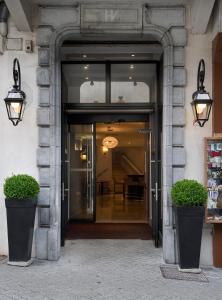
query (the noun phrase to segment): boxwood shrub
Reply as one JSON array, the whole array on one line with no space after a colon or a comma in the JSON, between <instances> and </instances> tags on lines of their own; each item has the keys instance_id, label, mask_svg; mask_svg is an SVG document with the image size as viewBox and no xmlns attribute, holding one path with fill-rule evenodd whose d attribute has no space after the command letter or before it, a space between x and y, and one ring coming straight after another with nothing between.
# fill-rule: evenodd
<instances>
[{"instance_id":1,"label":"boxwood shrub","mask_svg":"<svg viewBox=\"0 0 222 300\"><path fill-rule=\"evenodd\" d=\"M5 179L4 186L4 193L6 198L19 199L35 199L37 196L40 190L38 182L31 176L24 174L20 174L18 175L14 175Z\"/></svg>"},{"instance_id":2,"label":"boxwood shrub","mask_svg":"<svg viewBox=\"0 0 222 300\"><path fill-rule=\"evenodd\" d=\"M179 181L178 181L172 186L171 193L172 200L174 205L177 206L202 206L206 203L208 195L207 189L201 184L195 180L184 179Z\"/></svg>"}]
</instances>

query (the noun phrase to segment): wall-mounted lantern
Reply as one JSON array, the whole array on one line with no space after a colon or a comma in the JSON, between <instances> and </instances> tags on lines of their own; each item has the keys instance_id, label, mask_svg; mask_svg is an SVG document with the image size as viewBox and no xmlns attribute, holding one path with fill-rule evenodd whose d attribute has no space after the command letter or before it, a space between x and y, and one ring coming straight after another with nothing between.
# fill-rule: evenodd
<instances>
[{"instance_id":1,"label":"wall-mounted lantern","mask_svg":"<svg viewBox=\"0 0 222 300\"><path fill-rule=\"evenodd\" d=\"M208 92L206 92L205 87L203 84L204 83L205 73L205 63L203 59L201 59L198 66L197 83L197 91L194 92L192 96L193 100L191 104L193 110L194 118L194 123L198 123L199 127L203 127L206 121L208 121L213 101L210 96Z\"/></svg>"},{"instance_id":2,"label":"wall-mounted lantern","mask_svg":"<svg viewBox=\"0 0 222 300\"><path fill-rule=\"evenodd\" d=\"M15 58L13 62L13 74L14 84L12 90L8 92L8 96L4 99L8 115L9 120L11 120L14 126L17 126L20 121L22 121L22 119L24 112L26 102L25 101L25 94L21 89L21 77L20 66L19 62L17 58Z\"/></svg>"}]
</instances>

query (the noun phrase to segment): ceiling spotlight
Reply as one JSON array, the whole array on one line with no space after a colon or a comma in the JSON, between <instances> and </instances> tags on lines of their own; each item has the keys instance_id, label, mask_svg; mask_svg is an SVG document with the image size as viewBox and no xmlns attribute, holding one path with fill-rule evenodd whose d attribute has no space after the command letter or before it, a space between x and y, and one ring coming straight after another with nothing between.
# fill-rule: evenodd
<instances>
[{"instance_id":1,"label":"ceiling spotlight","mask_svg":"<svg viewBox=\"0 0 222 300\"><path fill-rule=\"evenodd\" d=\"M89 78L90 77L85 77L85 80L88 80Z\"/></svg>"},{"instance_id":2,"label":"ceiling spotlight","mask_svg":"<svg viewBox=\"0 0 222 300\"><path fill-rule=\"evenodd\" d=\"M133 77L129 76L129 80L132 80L132 78Z\"/></svg>"},{"instance_id":3,"label":"ceiling spotlight","mask_svg":"<svg viewBox=\"0 0 222 300\"><path fill-rule=\"evenodd\" d=\"M134 69L134 65L130 65L130 69Z\"/></svg>"},{"instance_id":4,"label":"ceiling spotlight","mask_svg":"<svg viewBox=\"0 0 222 300\"><path fill-rule=\"evenodd\" d=\"M131 57L135 57L135 54L131 54Z\"/></svg>"},{"instance_id":5,"label":"ceiling spotlight","mask_svg":"<svg viewBox=\"0 0 222 300\"><path fill-rule=\"evenodd\" d=\"M89 65L85 65L84 68L85 69L87 70L89 67Z\"/></svg>"},{"instance_id":6,"label":"ceiling spotlight","mask_svg":"<svg viewBox=\"0 0 222 300\"><path fill-rule=\"evenodd\" d=\"M87 55L85 54L82 55L83 58L87 58Z\"/></svg>"}]
</instances>

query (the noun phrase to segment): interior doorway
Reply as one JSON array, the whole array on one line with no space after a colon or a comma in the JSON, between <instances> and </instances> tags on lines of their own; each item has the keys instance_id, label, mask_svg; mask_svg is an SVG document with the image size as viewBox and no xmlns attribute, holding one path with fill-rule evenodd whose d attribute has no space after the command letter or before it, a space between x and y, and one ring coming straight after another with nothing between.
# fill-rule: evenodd
<instances>
[{"instance_id":1,"label":"interior doorway","mask_svg":"<svg viewBox=\"0 0 222 300\"><path fill-rule=\"evenodd\" d=\"M123 122L121 123L98 123L96 126L96 221L98 223L148 223L149 215L148 170L149 163L148 154L149 136L143 133L148 124L144 122Z\"/></svg>"},{"instance_id":2,"label":"interior doorway","mask_svg":"<svg viewBox=\"0 0 222 300\"><path fill-rule=\"evenodd\" d=\"M69 188L68 207L68 222L113 223L149 223L150 190L149 189L150 172L149 168L150 164L150 135L149 122L140 121L132 122L122 120L118 122L99 122L76 124L70 124L67 137L68 141L67 144L68 162L67 175Z\"/></svg>"}]
</instances>

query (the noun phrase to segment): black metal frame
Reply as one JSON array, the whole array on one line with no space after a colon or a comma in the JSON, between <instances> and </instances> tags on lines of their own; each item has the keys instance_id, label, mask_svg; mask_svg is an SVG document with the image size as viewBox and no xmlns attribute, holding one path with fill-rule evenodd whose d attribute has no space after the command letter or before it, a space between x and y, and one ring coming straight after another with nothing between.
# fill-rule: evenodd
<instances>
[{"instance_id":1,"label":"black metal frame","mask_svg":"<svg viewBox=\"0 0 222 300\"><path fill-rule=\"evenodd\" d=\"M102 122L119 122L133 120L130 122L143 121L149 121L149 113L155 113L155 122L156 128L154 128L154 134L158 140L156 145L159 150L155 158L156 161L155 166L155 176L159 178L160 182L161 168L161 164L159 160L160 156L160 135L158 131L160 121L161 123L161 116L157 115L162 112L159 102L160 96L160 88L157 84L157 97L156 102L133 104L135 103L111 103L111 77L110 79L111 72L110 68L111 64L141 64L145 63L156 64L157 80L160 80L160 62L151 60L143 61L130 60L128 61L104 61L83 60L79 61L61 61L61 70L63 64L106 64L106 103L89 103L85 104L73 103L63 103L63 109L62 114L66 114L67 118L69 124L94 124ZM155 231L154 242L156 247L160 246L162 235L161 229L162 224L162 220L159 219L161 214L161 190L158 190L158 202L155 211L155 219L153 231ZM96 201L94 201L94 214L92 224L96 219ZM96 198L96 184L95 181L93 187L95 200ZM94 178L96 174L96 168L94 168ZM96 147L95 142L93 147ZM93 159L96 159L95 155ZM81 223L81 220L77 221ZM83 222L86 223L85 219Z\"/></svg>"},{"instance_id":2,"label":"black metal frame","mask_svg":"<svg viewBox=\"0 0 222 300\"><path fill-rule=\"evenodd\" d=\"M105 102L103 103L84 103L86 104L78 103L71 103L63 102L63 109L66 110L74 110L83 108L87 110L88 109L97 108L98 110L111 107L116 109L120 108L124 109L125 108L129 109L129 107L132 108L141 108L139 107L146 109L150 108L152 109L154 108L154 104L153 102L145 103L147 102L137 104L131 103L111 103L111 65L114 64L153 64L157 66L157 71L159 67L159 61L149 60L138 61L134 60L122 61L106 61L108 60L100 61L87 60L82 60L80 61L62 61L61 64L61 68L62 70L62 65L69 64L104 64L105 66L105 77L106 85L105 83L106 88L105 95Z\"/></svg>"},{"instance_id":3,"label":"black metal frame","mask_svg":"<svg viewBox=\"0 0 222 300\"><path fill-rule=\"evenodd\" d=\"M94 128L93 133L93 150L95 155L96 151L96 125L99 123L122 122L149 122L149 116L147 113L143 115L137 114L132 115L126 114L127 115L119 114L115 114L103 115L98 119L98 115L94 114L90 116L86 114L75 115L74 118L70 118L70 116L68 116L68 126L78 124L92 124ZM88 220L80 220L82 219L74 220L70 219L70 223L95 223L96 219L96 201L94 201L93 210L93 219L92 221ZM94 200L96 200L96 181L94 181L93 186L93 190ZM96 166L96 157L94 154L94 158L93 165ZM93 173L95 179L96 177L96 169L94 166L94 170Z\"/></svg>"},{"instance_id":4,"label":"black metal frame","mask_svg":"<svg viewBox=\"0 0 222 300\"><path fill-rule=\"evenodd\" d=\"M12 90L8 92L8 96L4 99L6 107L9 120L11 120L14 126L17 126L18 124L22 119L23 114L24 110L25 100L26 95L25 94L22 90L21 92L21 73L19 61L16 57L13 61L13 77L14 83L13 88ZM19 103L21 107L20 111L17 118L13 118L11 115L10 107L12 102L15 103ZM21 97L17 98L8 97L11 93L20 94L20 96Z\"/></svg>"},{"instance_id":5,"label":"black metal frame","mask_svg":"<svg viewBox=\"0 0 222 300\"><path fill-rule=\"evenodd\" d=\"M198 94L208 94L209 97L209 93L207 92L206 92L204 84L205 74L205 63L203 59L201 59L198 65L197 80L197 91L194 92L192 96L193 100L191 104L192 106L195 120L194 121L201 127L203 127L206 122L208 121L212 105L213 101L212 99L208 99L198 100L197 99ZM206 117L207 118L198 118L197 106L195 106L199 104L204 104L208 107L209 107L208 113Z\"/></svg>"}]
</instances>

